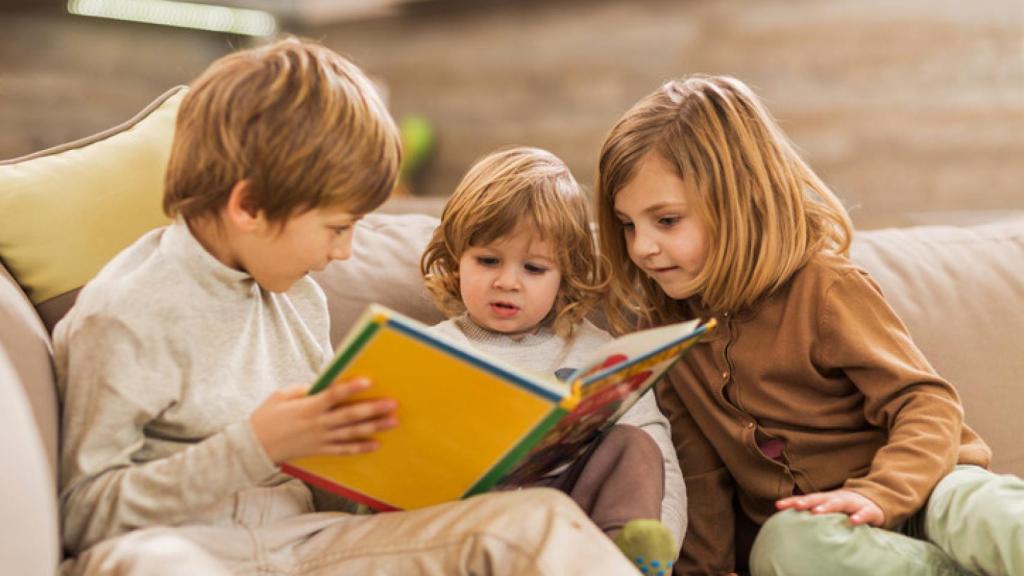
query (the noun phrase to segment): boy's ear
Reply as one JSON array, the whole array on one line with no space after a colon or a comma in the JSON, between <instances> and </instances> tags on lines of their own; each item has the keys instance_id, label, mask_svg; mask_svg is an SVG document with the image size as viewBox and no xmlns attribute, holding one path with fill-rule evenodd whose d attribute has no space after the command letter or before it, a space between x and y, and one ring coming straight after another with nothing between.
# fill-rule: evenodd
<instances>
[{"instance_id":1,"label":"boy's ear","mask_svg":"<svg viewBox=\"0 0 1024 576\"><path fill-rule=\"evenodd\" d=\"M256 231L262 228L265 220L263 212L257 205L252 194L250 181L245 179L237 182L230 191L228 200L224 208L225 217L228 222L237 228L246 231Z\"/></svg>"}]
</instances>

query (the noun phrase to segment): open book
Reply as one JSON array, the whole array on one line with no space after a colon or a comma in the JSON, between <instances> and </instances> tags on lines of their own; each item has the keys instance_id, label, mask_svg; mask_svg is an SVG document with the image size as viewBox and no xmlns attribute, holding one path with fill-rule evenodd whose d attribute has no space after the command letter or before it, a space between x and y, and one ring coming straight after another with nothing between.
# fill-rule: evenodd
<instances>
[{"instance_id":1,"label":"open book","mask_svg":"<svg viewBox=\"0 0 1024 576\"><path fill-rule=\"evenodd\" d=\"M378 510L414 509L483 493L501 484L524 485L577 458L715 324L713 320L701 325L697 320L624 335L594 350L592 360L562 383L552 375L531 374L428 331L425 325L379 305L369 306L340 345L336 356L309 391L317 394L335 381L367 376L373 385L352 400L386 397L397 399L399 427L378 434L380 448L375 452L351 456L313 456L293 460L282 465L283 472Z\"/></svg>"}]
</instances>

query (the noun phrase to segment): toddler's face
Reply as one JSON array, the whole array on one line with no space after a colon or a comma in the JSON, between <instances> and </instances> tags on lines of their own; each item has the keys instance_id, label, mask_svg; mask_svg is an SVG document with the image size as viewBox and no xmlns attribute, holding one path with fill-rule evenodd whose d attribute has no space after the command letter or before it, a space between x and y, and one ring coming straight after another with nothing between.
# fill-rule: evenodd
<instances>
[{"instance_id":1,"label":"toddler's face","mask_svg":"<svg viewBox=\"0 0 1024 576\"><path fill-rule=\"evenodd\" d=\"M531 331L545 318L553 306L561 283L561 272L552 246L541 240L532 227L520 225L509 234L487 245L469 247L459 260L459 276L461 297L471 319L479 325L494 331L514 335Z\"/></svg>"},{"instance_id":2,"label":"toddler's face","mask_svg":"<svg viewBox=\"0 0 1024 576\"><path fill-rule=\"evenodd\" d=\"M697 200L694 191L689 189L669 164L657 153L649 153L638 163L634 176L615 196L614 209L622 225L627 250L632 261L659 285L664 292L672 298L679 299L691 296L695 290L693 281L704 267L708 249L706 225L696 210Z\"/></svg>"}]
</instances>

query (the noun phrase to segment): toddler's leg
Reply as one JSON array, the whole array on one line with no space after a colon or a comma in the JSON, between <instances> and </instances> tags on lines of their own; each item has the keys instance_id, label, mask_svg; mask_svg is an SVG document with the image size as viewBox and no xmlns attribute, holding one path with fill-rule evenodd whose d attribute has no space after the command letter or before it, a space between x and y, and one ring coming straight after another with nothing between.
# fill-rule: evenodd
<instances>
[{"instance_id":1,"label":"toddler's leg","mask_svg":"<svg viewBox=\"0 0 1024 576\"><path fill-rule=\"evenodd\" d=\"M499 575L635 574L635 568L564 493L549 489L535 488L487 494L467 500L419 510L363 516L316 514L284 521L256 532L272 564L293 569L290 573L317 576L339 574ZM318 531L310 533L307 522L319 523Z\"/></svg>"},{"instance_id":2,"label":"toddler's leg","mask_svg":"<svg viewBox=\"0 0 1024 576\"><path fill-rule=\"evenodd\" d=\"M762 527L754 543L750 559L751 574L756 576L771 575L816 575L927 576L958 575L963 573L952 559L934 544L895 532L863 525L853 527L845 514L815 514L788 510L772 515Z\"/></svg>"},{"instance_id":3,"label":"toddler's leg","mask_svg":"<svg viewBox=\"0 0 1024 576\"><path fill-rule=\"evenodd\" d=\"M660 450L652 438L639 428L627 425L617 425L612 427L582 466L577 479L570 485L563 488L604 532L613 537L629 521L635 519L649 519L660 520L662 500L664 496L664 467Z\"/></svg>"},{"instance_id":4,"label":"toddler's leg","mask_svg":"<svg viewBox=\"0 0 1024 576\"><path fill-rule=\"evenodd\" d=\"M572 468L579 474L562 487L590 517L642 571L654 575L670 573L678 552L673 533L660 521L664 488L664 466L661 453L656 443L647 433L636 427L628 425L615 425L594 449L587 460Z\"/></svg>"},{"instance_id":5,"label":"toddler's leg","mask_svg":"<svg viewBox=\"0 0 1024 576\"><path fill-rule=\"evenodd\" d=\"M998 475L976 466L959 466L937 485L928 502L924 522L925 536L967 569L980 574L1024 574L1024 480L1012 475Z\"/></svg>"}]
</instances>

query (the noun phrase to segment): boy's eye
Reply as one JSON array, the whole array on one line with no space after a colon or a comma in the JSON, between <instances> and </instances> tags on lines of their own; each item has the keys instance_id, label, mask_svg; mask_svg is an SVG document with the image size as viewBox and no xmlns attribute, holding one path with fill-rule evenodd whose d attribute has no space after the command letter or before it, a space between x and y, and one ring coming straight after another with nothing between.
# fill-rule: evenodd
<instances>
[{"instance_id":1,"label":"boy's eye","mask_svg":"<svg viewBox=\"0 0 1024 576\"><path fill-rule=\"evenodd\" d=\"M351 225L344 225L340 226L332 226L328 227L337 235L341 235L351 229Z\"/></svg>"},{"instance_id":2,"label":"boy's eye","mask_svg":"<svg viewBox=\"0 0 1024 576\"><path fill-rule=\"evenodd\" d=\"M530 274L539 275L543 274L549 270L545 267L534 264L528 263L524 265L525 270Z\"/></svg>"},{"instance_id":3,"label":"boy's eye","mask_svg":"<svg viewBox=\"0 0 1024 576\"><path fill-rule=\"evenodd\" d=\"M477 263L483 266L489 267L499 265L499 259L495 257L485 256L477 256L476 259Z\"/></svg>"}]
</instances>

